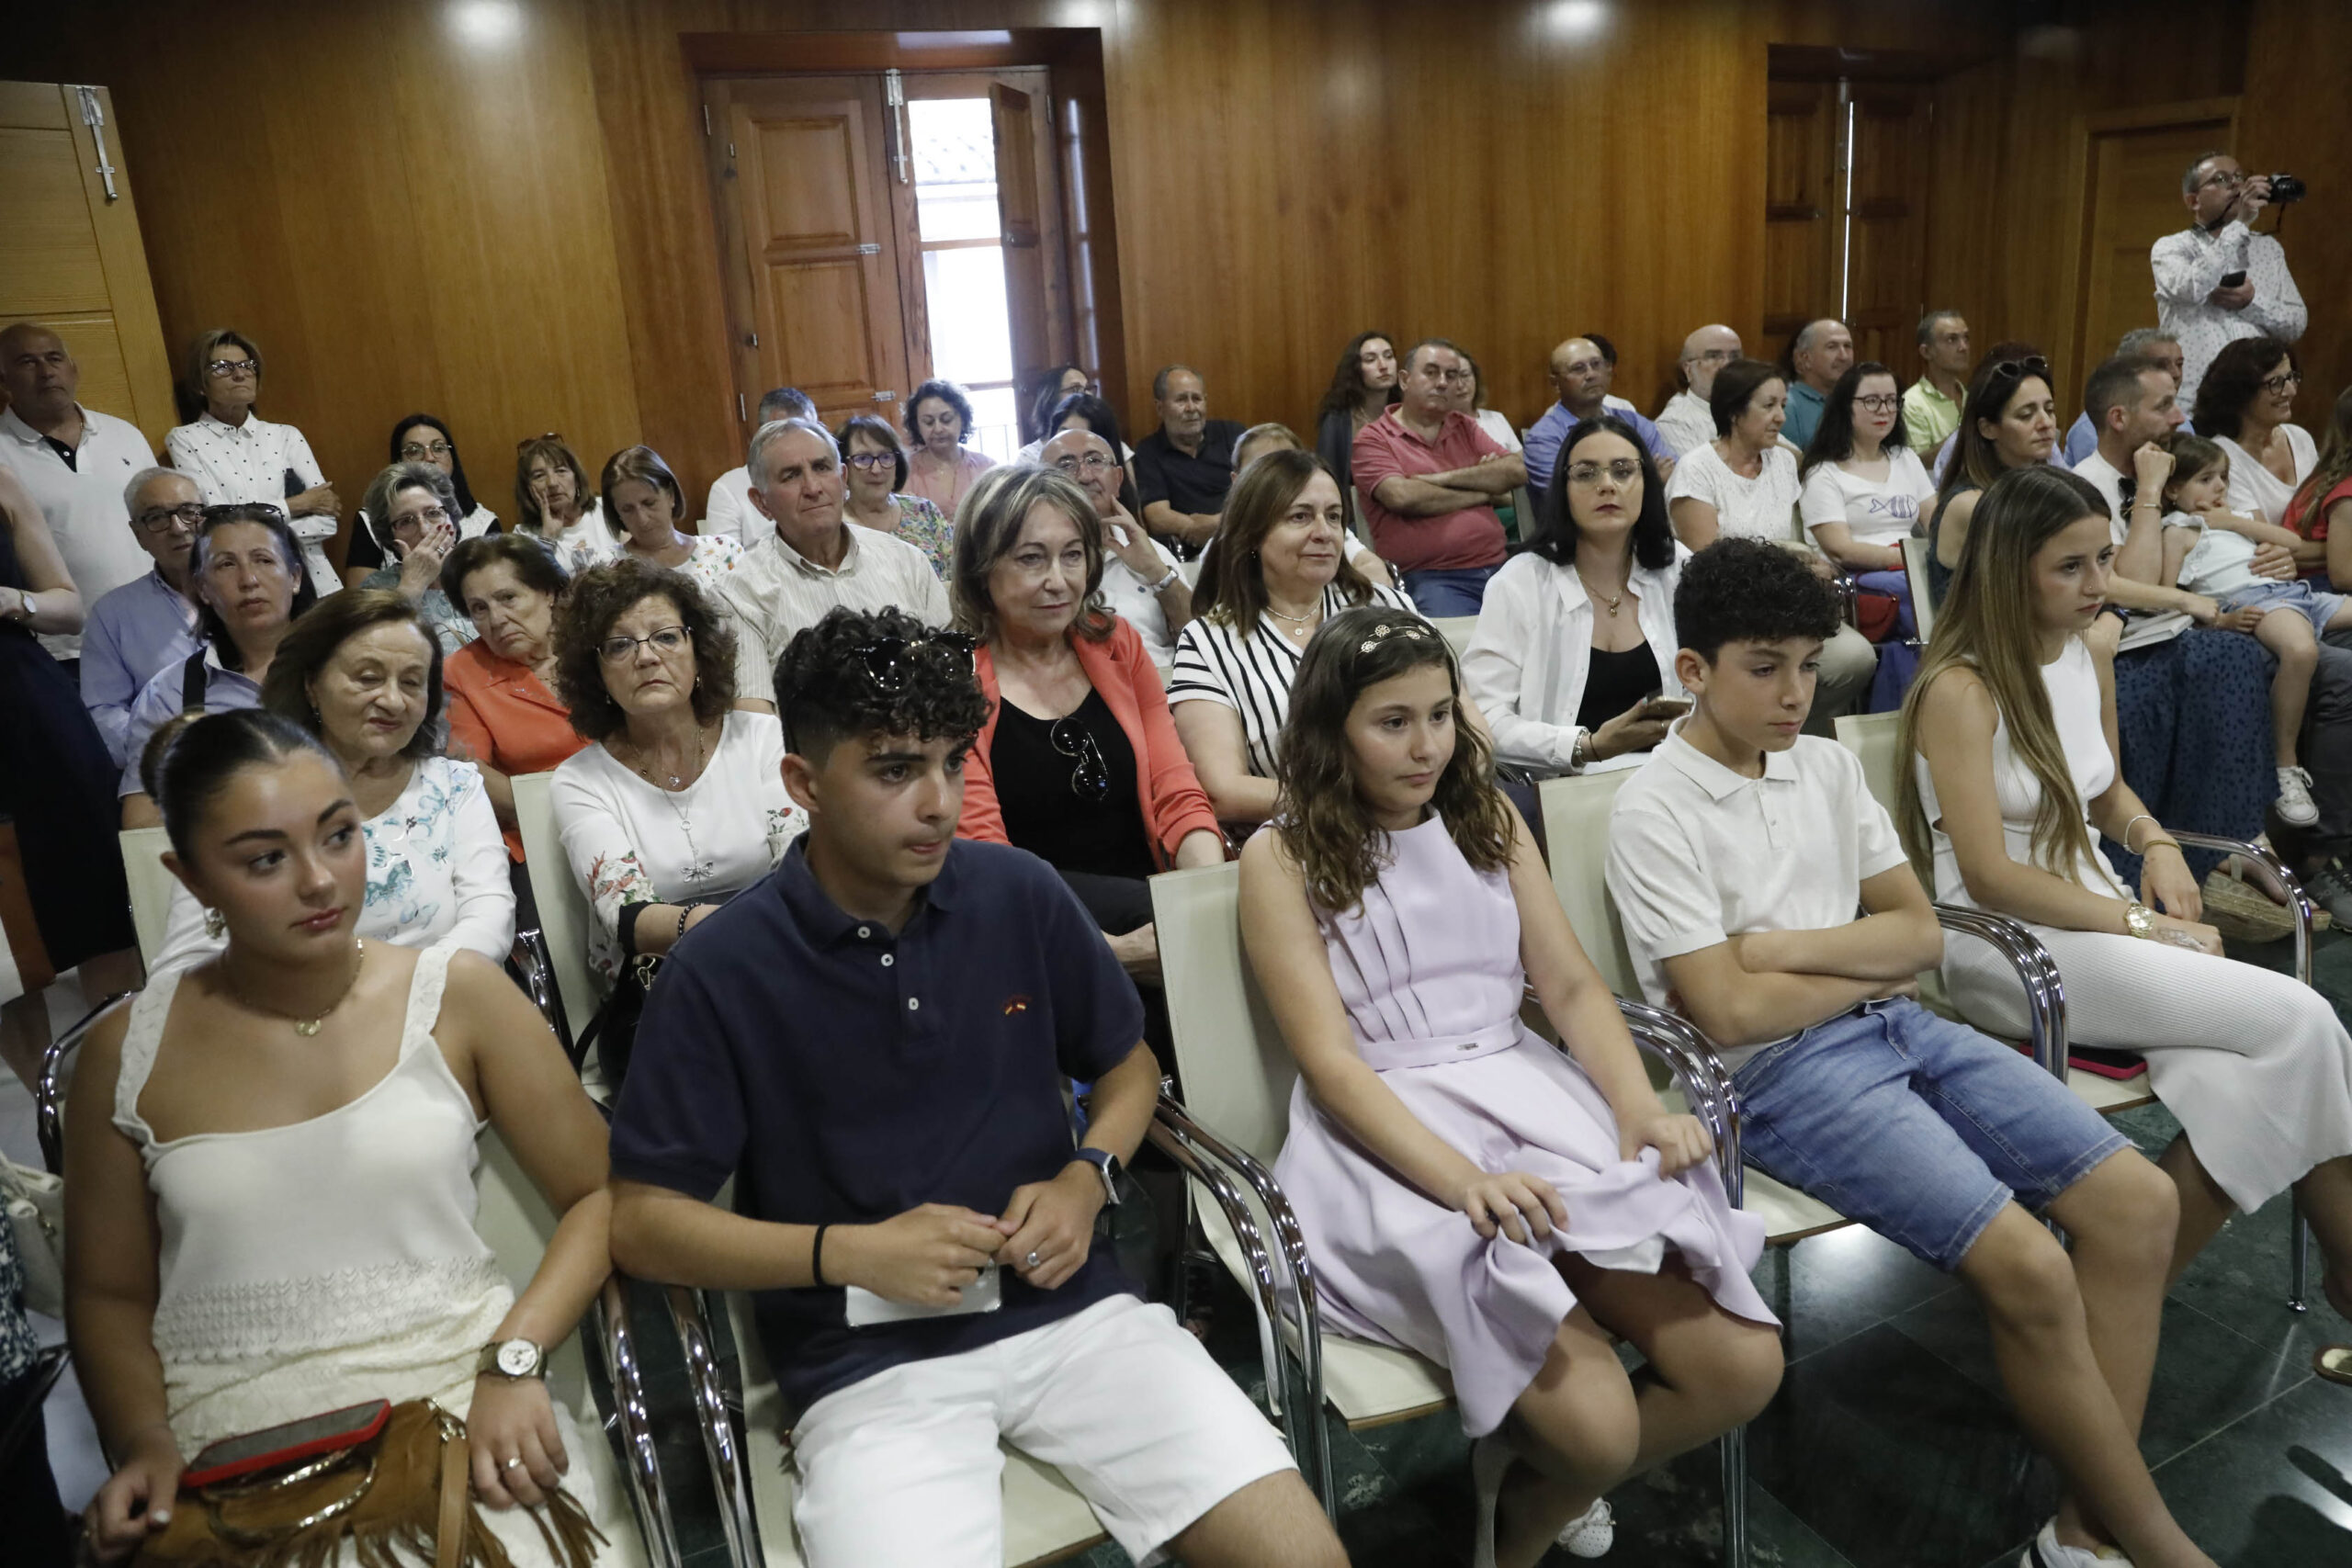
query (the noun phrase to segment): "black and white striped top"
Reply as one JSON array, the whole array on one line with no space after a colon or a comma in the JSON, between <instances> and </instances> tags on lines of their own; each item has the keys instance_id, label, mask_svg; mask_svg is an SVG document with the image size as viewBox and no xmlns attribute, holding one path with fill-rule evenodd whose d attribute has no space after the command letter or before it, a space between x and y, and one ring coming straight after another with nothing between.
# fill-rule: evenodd
<instances>
[{"instance_id":1,"label":"black and white striped top","mask_svg":"<svg viewBox=\"0 0 2352 1568\"><path fill-rule=\"evenodd\" d=\"M1257 631L1246 638L1229 626L1204 617L1190 620L1180 631L1166 694L1170 706L1193 700L1214 701L1235 710L1241 719L1251 773L1272 778L1280 733L1286 716L1290 691L1302 660L1302 652L1271 615L1261 615ZM1378 604L1418 616L1419 613L1401 592L1374 584L1367 604ZM1325 618L1351 607L1336 582L1324 590L1321 610Z\"/></svg>"}]
</instances>

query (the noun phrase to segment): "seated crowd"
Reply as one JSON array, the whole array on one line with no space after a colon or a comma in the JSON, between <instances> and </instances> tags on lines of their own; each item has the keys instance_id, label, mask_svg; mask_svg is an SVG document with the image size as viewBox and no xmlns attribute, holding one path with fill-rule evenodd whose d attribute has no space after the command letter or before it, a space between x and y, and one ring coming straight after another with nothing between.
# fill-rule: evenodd
<instances>
[{"instance_id":1,"label":"seated crowd","mask_svg":"<svg viewBox=\"0 0 2352 1568\"><path fill-rule=\"evenodd\" d=\"M698 522L670 464L635 445L590 470L559 434L520 444L508 520L479 503L445 422L404 415L332 562L341 502L296 427L260 421L261 352L240 333L205 333L187 368L201 411L158 465L135 429L81 408L62 341L32 322L0 331L10 420L86 460L32 482L0 442L0 663L12 682L7 799L50 959L117 1004L81 1043L66 1119L67 1314L81 1381L115 1470L85 1514L99 1561L202 1544L182 1472L206 1444L369 1399L432 1400L470 1437L471 1523L516 1564L637 1562L614 1469L539 1379L610 1273L754 1295L758 1336L791 1410L799 1548L813 1564L998 1561L1001 1439L1060 1470L1136 1560L1298 1566L1346 1556L1275 1429L1096 1236L1098 1216L1142 1184L1168 1259L1184 1225L1181 1181L1138 1149L1175 1063L1150 879L1238 860L1239 942L1299 1072L1276 1174L1306 1235L1327 1326L1444 1366L1472 1446L1479 1568L1608 1549L1611 1489L1754 1416L1781 1383L1780 1322L1749 1280L1764 1225L1728 1201L1704 1123L1662 1103L1554 887L1555 867L1606 877L1645 999L1703 1031L1743 1107L1747 1159L1963 1280L1983 1306L2017 1420L2064 1480L2029 1564L2212 1568L2171 1517L2138 1448L2165 1290L2231 1216L2293 1188L2324 1253L2327 1300L2352 1314L2352 1039L2316 991L2224 955L2184 832L2270 841L2337 920L2352 920L2352 390L2317 439L2294 423L2295 349L2260 332L2205 346L2184 409L2181 327L2136 331L2088 377L2073 435L2046 358L2014 342L1971 361L1968 321L1943 309L1918 322L1916 380L1822 319L1767 364L1721 324L1691 331L1655 422L1613 392L1616 347L1585 332L1552 351L1553 405L1519 431L1453 342L1357 333L1311 430L1209 418L1206 377L1172 364L1153 378L1158 427L1132 444L1082 367L1045 376L1013 462L975 451L971 400L949 381L829 430L804 394L779 388ZM2022 922L2057 965L2073 1040L2139 1054L2183 1133L2154 1163L2004 1038L2029 1027L2017 976L1977 942L1947 945L1930 898ZM518 1292L473 1231L474 1135L487 1123L556 1213L555 1242ZM598 1010L560 1036L508 978L551 896L582 905ZM1605 843L1544 844L1538 787L1621 771ZM159 829L172 903L142 966L117 829ZM1881 804L1831 721L1900 711L1899 798ZM10 1003L0 1046L29 1082L50 1041L40 992ZM530 864L517 781L540 783L562 864ZM375 1524L345 1520L325 1539L376 1552ZM1959 1017L1917 999L1939 969ZM15 1269L0 1249L0 1350Z\"/></svg>"}]
</instances>

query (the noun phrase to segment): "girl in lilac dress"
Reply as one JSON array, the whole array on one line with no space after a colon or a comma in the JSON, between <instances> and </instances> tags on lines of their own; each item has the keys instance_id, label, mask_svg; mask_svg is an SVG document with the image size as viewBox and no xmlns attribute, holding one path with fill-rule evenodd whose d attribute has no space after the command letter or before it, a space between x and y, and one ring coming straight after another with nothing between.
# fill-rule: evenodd
<instances>
[{"instance_id":1,"label":"girl in lilac dress","mask_svg":"<svg viewBox=\"0 0 2352 1568\"><path fill-rule=\"evenodd\" d=\"M1459 677L1444 641L1419 619L1374 605L1332 616L1306 650L1280 751L1281 805L1240 860L1243 945L1300 1069L1277 1175L1305 1229L1327 1322L1341 1332L1412 1350L1449 1368L1469 1434L1479 1497L1476 1568L1524 1568L1558 1540L1579 1556L1599 1556L1612 1536L1604 1494L1619 1483L1748 1419L1770 1399L1782 1371L1776 1321L1747 1279L1764 1242L1762 1224L1727 1204L1702 1124L1658 1100L1611 994L1578 946L1528 829L1493 784L1486 739L1457 721ZM1569 1055L1536 1037L1519 1020L1529 981ZM1629 1377L1612 1350L1612 1334L1636 1345L1648 1365Z\"/></svg>"}]
</instances>

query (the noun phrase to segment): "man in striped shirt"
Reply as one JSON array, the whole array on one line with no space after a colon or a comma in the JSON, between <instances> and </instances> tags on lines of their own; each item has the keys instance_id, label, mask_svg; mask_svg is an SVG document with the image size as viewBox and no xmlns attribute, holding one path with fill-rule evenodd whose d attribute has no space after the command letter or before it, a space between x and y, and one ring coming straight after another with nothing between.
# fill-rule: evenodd
<instances>
[{"instance_id":1,"label":"man in striped shirt","mask_svg":"<svg viewBox=\"0 0 2352 1568\"><path fill-rule=\"evenodd\" d=\"M739 705L775 712L773 674L776 658L796 635L840 606L865 613L894 606L934 627L948 626L952 618L945 592L922 549L893 536L851 525L844 516L845 481L839 447L831 434L813 420L796 417L767 422L752 435L747 461L752 505L771 525L722 581L721 592L736 620L739 647L736 673Z\"/></svg>"}]
</instances>

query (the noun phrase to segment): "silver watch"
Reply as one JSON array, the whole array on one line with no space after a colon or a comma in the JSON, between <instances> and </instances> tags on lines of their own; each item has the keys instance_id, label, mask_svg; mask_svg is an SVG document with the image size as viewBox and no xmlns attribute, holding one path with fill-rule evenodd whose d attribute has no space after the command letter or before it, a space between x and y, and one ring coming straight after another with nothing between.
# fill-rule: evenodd
<instances>
[{"instance_id":1,"label":"silver watch","mask_svg":"<svg viewBox=\"0 0 2352 1568\"><path fill-rule=\"evenodd\" d=\"M478 1376L496 1373L511 1380L534 1377L545 1379L548 1369L548 1356L544 1348L528 1339L514 1338L485 1345L481 1351L477 1367Z\"/></svg>"}]
</instances>

